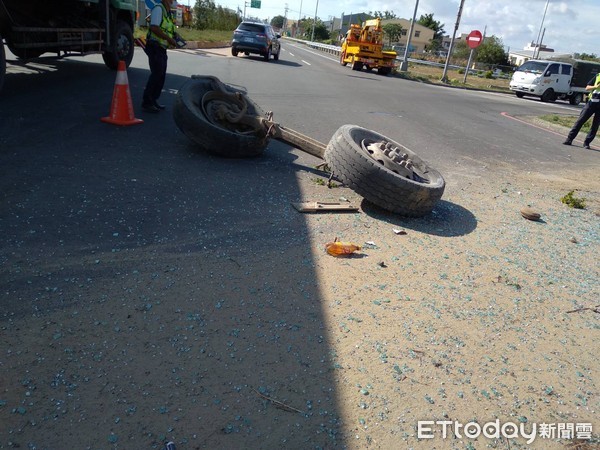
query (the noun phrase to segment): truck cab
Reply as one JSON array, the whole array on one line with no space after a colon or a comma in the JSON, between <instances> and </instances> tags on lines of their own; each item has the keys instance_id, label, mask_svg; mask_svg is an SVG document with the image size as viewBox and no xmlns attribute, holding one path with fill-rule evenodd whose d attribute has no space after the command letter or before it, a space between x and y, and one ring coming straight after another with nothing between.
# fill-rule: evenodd
<instances>
[{"instance_id":1,"label":"truck cab","mask_svg":"<svg viewBox=\"0 0 600 450\"><path fill-rule=\"evenodd\" d=\"M526 95L536 96L545 102L553 102L558 98L563 98L571 95L572 91L571 86L571 82L573 75L573 66L568 63L539 60L530 60L521 65L514 73L510 82L510 88L520 98Z\"/></svg>"}]
</instances>

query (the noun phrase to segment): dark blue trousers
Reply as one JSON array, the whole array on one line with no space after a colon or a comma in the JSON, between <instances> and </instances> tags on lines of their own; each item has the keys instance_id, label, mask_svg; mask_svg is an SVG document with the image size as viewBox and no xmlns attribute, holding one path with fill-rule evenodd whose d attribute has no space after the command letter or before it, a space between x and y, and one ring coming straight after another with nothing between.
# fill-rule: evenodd
<instances>
[{"instance_id":1,"label":"dark blue trousers","mask_svg":"<svg viewBox=\"0 0 600 450\"><path fill-rule=\"evenodd\" d=\"M154 105L160 96L165 83L167 68L167 50L154 41L148 40L145 51L148 56L149 65L151 73L148 79L143 96L143 105Z\"/></svg>"},{"instance_id":2,"label":"dark blue trousers","mask_svg":"<svg viewBox=\"0 0 600 450\"><path fill-rule=\"evenodd\" d=\"M592 115L594 116L590 130L584 141L584 145L589 145L595 137L600 125L600 102L595 102L589 101L582 110L579 117L568 134L568 140L573 141L577 136L581 128Z\"/></svg>"}]
</instances>

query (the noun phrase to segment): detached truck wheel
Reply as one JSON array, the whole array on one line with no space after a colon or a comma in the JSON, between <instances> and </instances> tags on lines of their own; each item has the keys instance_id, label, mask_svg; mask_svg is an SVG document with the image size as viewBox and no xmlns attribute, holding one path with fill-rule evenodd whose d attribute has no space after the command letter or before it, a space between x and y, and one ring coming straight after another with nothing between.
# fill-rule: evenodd
<instances>
[{"instance_id":1,"label":"detached truck wheel","mask_svg":"<svg viewBox=\"0 0 600 450\"><path fill-rule=\"evenodd\" d=\"M262 154L269 140L265 130L255 130L249 125L241 123L235 123L225 127L214 123L206 114L203 102L205 95L220 91L217 86L223 87L230 93L241 92L222 84L216 77L206 76L198 76L183 84L178 93L173 110L173 114L175 122L181 131L199 147L203 150L221 157L238 158L254 157ZM246 115L255 116L265 116L264 112L253 102L248 97L244 97L247 105Z\"/></svg>"},{"instance_id":2,"label":"detached truck wheel","mask_svg":"<svg viewBox=\"0 0 600 450\"><path fill-rule=\"evenodd\" d=\"M324 157L334 174L348 186L368 201L384 209L407 217L420 217L431 212L435 205L442 196L445 188L445 182L442 176L414 153L403 146L378 133L353 125L344 125L337 130L327 146Z\"/></svg>"}]
</instances>

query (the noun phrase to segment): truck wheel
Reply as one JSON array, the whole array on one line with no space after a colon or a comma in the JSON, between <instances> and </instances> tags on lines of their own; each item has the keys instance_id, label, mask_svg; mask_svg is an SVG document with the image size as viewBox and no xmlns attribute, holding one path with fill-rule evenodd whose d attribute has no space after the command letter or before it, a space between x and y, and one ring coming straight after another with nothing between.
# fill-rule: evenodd
<instances>
[{"instance_id":1,"label":"truck wheel","mask_svg":"<svg viewBox=\"0 0 600 450\"><path fill-rule=\"evenodd\" d=\"M445 187L445 182L442 176L414 153L405 147L376 132L353 125L343 125L335 133L327 146L324 157L332 171L339 179L368 201L384 209L409 217L419 217L429 213L443 194ZM407 167L407 157L412 161L414 171L411 178Z\"/></svg>"},{"instance_id":2,"label":"truck wheel","mask_svg":"<svg viewBox=\"0 0 600 450\"><path fill-rule=\"evenodd\" d=\"M0 37L0 90L1 92L2 88L4 82L6 70L6 64L5 51L1 35Z\"/></svg>"},{"instance_id":3,"label":"truck wheel","mask_svg":"<svg viewBox=\"0 0 600 450\"><path fill-rule=\"evenodd\" d=\"M232 55L232 56L237 57L238 55L238 50L236 50L233 46L231 51Z\"/></svg>"},{"instance_id":4,"label":"truck wheel","mask_svg":"<svg viewBox=\"0 0 600 450\"><path fill-rule=\"evenodd\" d=\"M106 49L102 55L105 65L112 70L117 70L119 61L124 60L128 68L134 56L134 43L133 32L131 26L120 19L116 24L111 41L111 47Z\"/></svg>"},{"instance_id":5,"label":"truck wheel","mask_svg":"<svg viewBox=\"0 0 600 450\"><path fill-rule=\"evenodd\" d=\"M362 68L363 64L359 61L353 60L352 65L352 70L360 71Z\"/></svg>"},{"instance_id":6,"label":"truck wheel","mask_svg":"<svg viewBox=\"0 0 600 450\"><path fill-rule=\"evenodd\" d=\"M342 66L346 66L347 64L346 60L345 62L346 55L345 51L340 53L340 63Z\"/></svg>"},{"instance_id":7,"label":"truck wheel","mask_svg":"<svg viewBox=\"0 0 600 450\"><path fill-rule=\"evenodd\" d=\"M583 98L583 94L582 93L578 93L573 95L569 98L569 103L572 105L578 105L582 102Z\"/></svg>"},{"instance_id":8,"label":"truck wheel","mask_svg":"<svg viewBox=\"0 0 600 450\"><path fill-rule=\"evenodd\" d=\"M542 94L541 99L542 102L554 102L556 99L556 95L553 89L549 88Z\"/></svg>"},{"instance_id":9,"label":"truck wheel","mask_svg":"<svg viewBox=\"0 0 600 450\"><path fill-rule=\"evenodd\" d=\"M205 94L215 91L219 91L219 86L224 87L228 93L242 92L221 83L217 78L209 76L196 76L184 84L180 89L176 98L173 110L174 119L176 124L182 132L203 150L222 157L235 158L255 157L262 154L269 141L267 134L264 130L253 130L248 126L240 124L233 125L229 128L222 127L210 121L206 115L202 105ZM245 97L247 104L247 114L265 116L264 112L253 102L249 98Z\"/></svg>"},{"instance_id":10,"label":"truck wheel","mask_svg":"<svg viewBox=\"0 0 600 450\"><path fill-rule=\"evenodd\" d=\"M386 76L390 74L391 72L391 67L382 67L378 69L378 74L380 74Z\"/></svg>"},{"instance_id":11,"label":"truck wheel","mask_svg":"<svg viewBox=\"0 0 600 450\"><path fill-rule=\"evenodd\" d=\"M515 94L518 98L522 98L524 97L524 93L520 92L516 92Z\"/></svg>"}]
</instances>

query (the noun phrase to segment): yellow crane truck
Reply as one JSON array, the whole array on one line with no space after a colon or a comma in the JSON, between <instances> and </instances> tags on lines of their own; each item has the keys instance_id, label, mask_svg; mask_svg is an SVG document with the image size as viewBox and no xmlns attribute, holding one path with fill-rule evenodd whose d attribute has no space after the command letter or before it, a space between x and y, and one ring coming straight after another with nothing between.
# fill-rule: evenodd
<instances>
[{"instance_id":1,"label":"yellow crane truck","mask_svg":"<svg viewBox=\"0 0 600 450\"><path fill-rule=\"evenodd\" d=\"M378 18L363 22L362 26L355 24L351 24L349 29L343 42L340 54L340 64L344 66L351 64L353 70L360 70L364 67L368 72L376 68L381 75L388 75L396 66L396 62L397 53L394 51L383 51L383 31L381 25L381 20Z\"/></svg>"}]
</instances>

